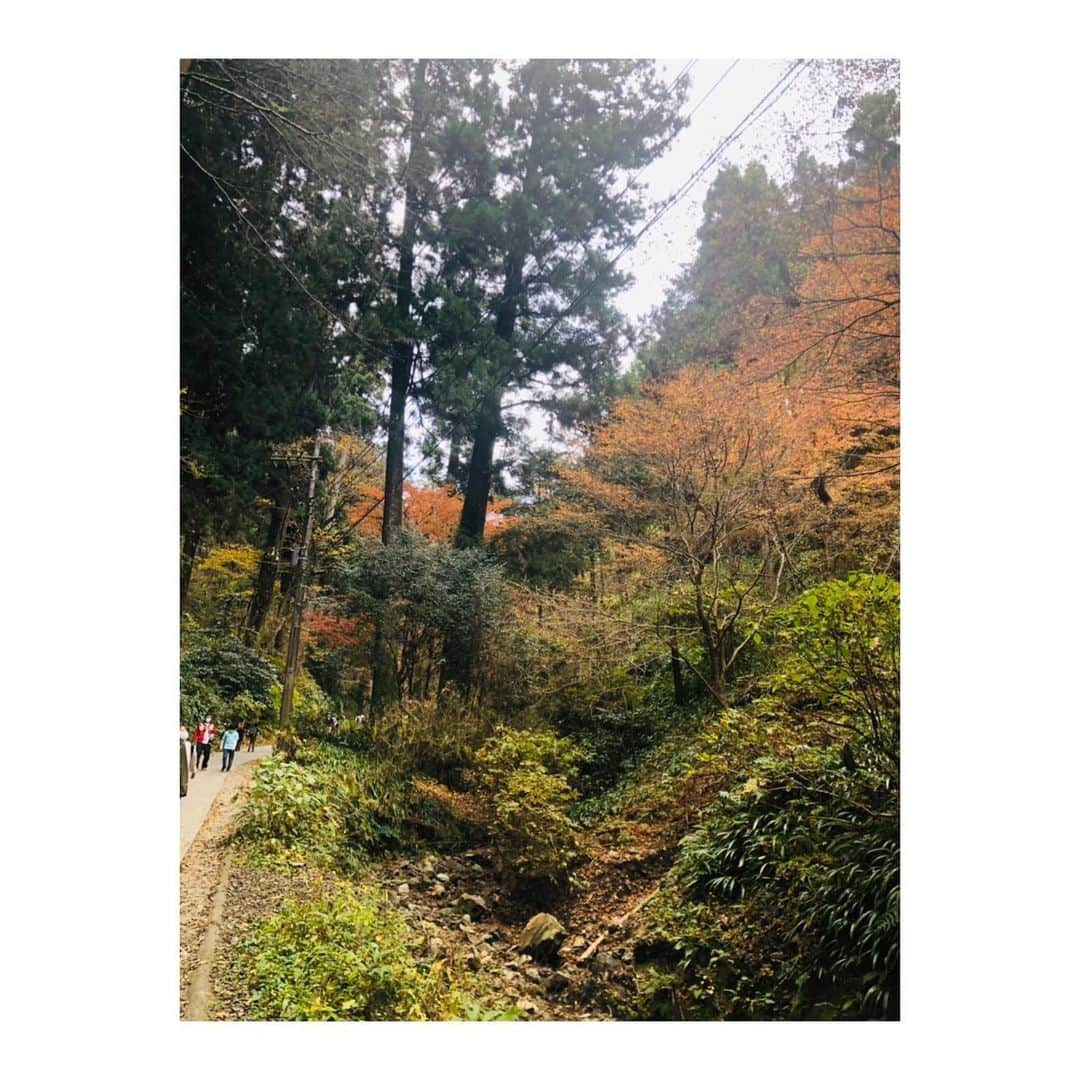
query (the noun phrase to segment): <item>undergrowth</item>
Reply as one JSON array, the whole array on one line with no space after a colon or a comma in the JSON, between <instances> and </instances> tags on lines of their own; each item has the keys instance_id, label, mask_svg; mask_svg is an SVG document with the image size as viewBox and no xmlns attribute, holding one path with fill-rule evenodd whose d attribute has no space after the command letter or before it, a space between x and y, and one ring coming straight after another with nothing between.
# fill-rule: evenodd
<instances>
[{"instance_id":1,"label":"undergrowth","mask_svg":"<svg viewBox=\"0 0 1080 1080\"><path fill-rule=\"evenodd\" d=\"M247 978L250 1018L269 1020L480 1020L517 1018L513 1008L485 1008L471 999L468 977L439 960L427 964L414 958L408 947L408 927L400 913L343 884L331 895L309 902L287 902L280 912L261 925L243 947L237 962Z\"/></svg>"},{"instance_id":2,"label":"undergrowth","mask_svg":"<svg viewBox=\"0 0 1080 1080\"><path fill-rule=\"evenodd\" d=\"M238 834L252 856L275 859L286 863L304 857L351 872L371 857L394 850L410 848L430 835L453 836L458 826L443 805L424 794L390 762L372 760L345 748L302 742L296 747L294 761L277 754L258 763L243 808Z\"/></svg>"},{"instance_id":3,"label":"undergrowth","mask_svg":"<svg viewBox=\"0 0 1080 1080\"><path fill-rule=\"evenodd\" d=\"M578 794L573 785L581 754L572 741L546 732L501 728L477 753L473 777L480 791L490 799L493 812L491 833L498 846L501 869L520 886L562 886L571 883L571 871L582 855L576 829L567 812Z\"/></svg>"}]
</instances>

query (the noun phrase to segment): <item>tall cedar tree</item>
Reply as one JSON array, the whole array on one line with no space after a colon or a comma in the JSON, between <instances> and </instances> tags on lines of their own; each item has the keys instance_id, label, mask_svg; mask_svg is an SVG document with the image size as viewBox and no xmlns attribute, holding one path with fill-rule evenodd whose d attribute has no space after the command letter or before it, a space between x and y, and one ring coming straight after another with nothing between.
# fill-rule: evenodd
<instances>
[{"instance_id":1,"label":"tall cedar tree","mask_svg":"<svg viewBox=\"0 0 1080 1080\"><path fill-rule=\"evenodd\" d=\"M433 372L434 396L467 402L471 419L471 448L455 547L482 545L496 469L495 445L508 432L502 409L508 391L525 390L553 409L568 409L567 398L611 390L625 338L626 320L609 305L610 296L628 280L612 265L612 256L630 240L645 208L630 175L657 157L682 125L678 113L686 87L666 88L656 77L652 61L536 60L505 65L506 91L453 146L459 157L447 165L474 185L470 193L448 207L443 224L448 249L438 292L429 292L430 350L439 363ZM477 643L448 637L440 680L472 686ZM487 138L475 137L485 119L491 123Z\"/></svg>"},{"instance_id":2,"label":"tall cedar tree","mask_svg":"<svg viewBox=\"0 0 1080 1080\"><path fill-rule=\"evenodd\" d=\"M432 383L438 392L466 405L471 416L470 451L463 508L455 543L465 548L482 542L493 481L495 444L507 431L502 406L509 391L528 389L534 398L555 408L566 396L610 388L625 335L625 320L608 304L611 294L628 279L609 264L611 256L628 241L645 208L629 176L656 158L681 126L678 113L686 87L667 89L656 77L652 61L536 60L505 65L506 93L447 149L459 156L447 163L469 193L447 208L444 225L447 249L439 294L430 296L431 347L438 364Z\"/></svg>"},{"instance_id":3,"label":"tall cedar tree","mask_svg":"<svg viewBox=\"0 0 1080 1080\"><path fill-rule=\"evenodd\" d=\"M392 307L383 314L384 324L393 329L390 353L390 391L381 536L384 544L391 545L400 538L403 522L405 412L423 328L418 316L416 277L421 236L436 238L441 230L440 202L453 197L455 187L445 168L445 146L453 141L463 113L476 114L470 106L491 93L488 78L491 66L487 62L416 60L393 66L391 83L401 86L401 95L390 103L400 134L398 151L403 192L403 222L396 242L397 266ZM389 620L391 613L387 608L377 626L373 644L372 709L376 714L397 697L399 682L396 669L396 629ZM423 266L438 265L438 247L424 246L420 252L428 257Z\"/></svg>"}]
</instances>

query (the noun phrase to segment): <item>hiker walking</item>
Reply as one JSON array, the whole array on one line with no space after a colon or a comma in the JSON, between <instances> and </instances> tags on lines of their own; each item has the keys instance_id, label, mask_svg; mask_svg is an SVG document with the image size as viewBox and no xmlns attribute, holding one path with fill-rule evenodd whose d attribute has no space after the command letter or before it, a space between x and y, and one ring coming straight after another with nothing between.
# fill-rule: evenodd
<instances>
[{"instance_id":1,"label":"hiker walking","mask_svg":"<svg viewBox=\"0 0 1080 1080\"><path fill-rule=\"evenodd\" d=\"M221 771L230 771L236 748L240 740L240 736L238 731L234 725L230 724L223 735L221 747L222 751L222 767Z\"/></svg>"},{"instance_id":2,"label":"hiker walking","mask_svg":"<svg viewBox=\"0 0 1080 1080\"><path fill-rule=\"evenodd\" d=\"M188 762L187 764L189 779L195 777L196 767L196 745L186 726L181 725L180 730L180 736L183 748L187 756Z\"/></svg>"},{"instance_id":3,"label":"hiker walking","mask_svg":"<svg viewBox=\"0 0 1080 1080\"><path fill-rule=\"evenodd\" d=\"M208 767L213 740L218 732L212 721L212 713L207 713L205 718L196 731L196 746L198 754L197 763L199 768L204 770Z\"/></svg>"},{"instance_id":4,"label":"hiker walking","mask_svg":"<svg viewBox=\"0 0 1080 1080\"><path fill-rule=\"evenodd\" d=\"M181 725L180 730L180 797L186 797L188 790L189 778L195 774L190 763L190 746L187 729Z\"/></svg>"},{"instance_id":5,"label":"hiker walking","mask_svg":"<svg viewBox=\"0 0 1080 1080\"><path fill-rule=\"evenodd\" d=\"M191 771L193 776L201 762L201 741L206 724L205 719L197 722L194 732L190 737L191 747Z\"/></svg>"},{"instance_id":6,"label":"hiker walking","mask_svg":"<svg viewBox=\"0 0 1080 1080\"><path fill-rule=\"evenodd\" d=\"M256 740L259 732L259 728L257 724L253 723L247 727L248 751L254 753Z\"/></svg>"}]
</instances>

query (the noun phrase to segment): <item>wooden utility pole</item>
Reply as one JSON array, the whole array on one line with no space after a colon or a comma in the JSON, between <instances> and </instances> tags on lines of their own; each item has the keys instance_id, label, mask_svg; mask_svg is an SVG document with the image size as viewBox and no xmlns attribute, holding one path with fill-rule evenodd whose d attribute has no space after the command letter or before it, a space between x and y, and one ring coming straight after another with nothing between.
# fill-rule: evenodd
<instances>
[{"instance_id":1,"label":"wooden utility pole","mask_svg":"<svg viewBox=\"0 0 1080 1080\"><path fill-rule=\"evenodd\" d=\"M293 697L299 657L301 630L304 606L305 581L314 517L314 499L318 477L319 451L323 437L321 431L316 437L311 463L303 539L297 560L296 573L296 587L287 652L280 715L281 730L289 730L291 726Z\"/></svg>"}]
</instances>

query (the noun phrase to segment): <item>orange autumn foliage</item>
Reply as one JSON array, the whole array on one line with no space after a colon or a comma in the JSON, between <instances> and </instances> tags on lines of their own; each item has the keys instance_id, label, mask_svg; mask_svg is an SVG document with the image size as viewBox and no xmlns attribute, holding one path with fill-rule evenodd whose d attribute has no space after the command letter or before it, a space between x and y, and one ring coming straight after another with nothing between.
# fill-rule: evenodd
<instances>
[{"instance_id":1,"label":"orange autumn foliage","mask_svg":"<svg viewBox=\"0 0 1080 1080\"><path fill-rule=\"evenodd\" d=\"M834 540L847 546L896 550L899 488L900 274L900 201L898 169L884 174L864 174L838 192L829 230L810 237L800 252L810 267L796 289L796 305L758 298L750 307L738 362L764 379L779 377L790 387L816 395L833 419L840 440L820 465L831 492L844 494L834 524Z\"/></svg>"},{"instance_id":2,"label":"orange autumn foliage","mask_svg":"<svg viewBox=\"0 0 1080 1080\"><path fill-rule=\"evenodd\" d=\"M898 170L894 169L885 175L863 176L837 193L829 230L809 237L800 254L810 267L795 291L795 303L759 298L748 307L747 326L738 355L739 362L768 375L783 373L788 380L816 376L820 389L833 385L847 390L859 382L874 383L898 396L900 349L900 203Z\"/></svg>"},{"instance_id":3,"label":"orange autumn foliage","mask_svg":"<svg viewBox=\"0 0 1080 1080\"><path fill-rule=\"evenodd\" d=\"M585 507L602 516L616 532L650 539L694 560L712 560L715 549L782 533L796 510L812 516L815 499L811 484L833 458L848 445L848 416L836 392L824 397L809 379L795 385L758 377L752 370L685 367L665 383L650 387L642 398L626 398L617 403L609 423L598 431L579 466L566 471L578 513Z\"/></svg>"},{"instance_id":4,"label":"orange autumn foliage","mask_svg":"<svg viewBox=\"0 0 1080 1080\"><path fill-rule=\"evenodd\" d=\"M843 474L843 462L858 449L860 461L870 453L863 444L866 424L881 425L891 416L894 399L877 384L854 381L848 387L808 372L796 381L761 374L748 364L730 369L689 365L665 382L648 386L643 396L618 401L607 424L597 431L580 461L563 472L568 495L559 513L583 526L601 528L630 554L634 545L647 545L662 553L668 572L656 567L652 581L687 589L705 655L704 681L719 695L744 648L757 632L763 615L792 587L793 561L829 544L833 524L847 513L835 513L845 485L837 480L827 489L825 478Z\"/></svg>"},{"instance_id":5,"label":"orange autumn foliage","mask_svg":"<svg viewBox=\"0 0 1080 1080\"><path fill-rule=\"evenodd\" d=\"M403 510L405 525L430 541L451 542L456 532L464 499L451 484L436 488L419 486L406 483L404 487ZM381 536L382 524L382 490L372 487L363 489L363 498L351 513L351 520L363 536ZM505 530L509 525L503 513L512 505L512 499L493 500L489 505L486 533L489 537Z\"/></svg>"},{"instance_id":6,"label":"orange autumn foliage","mask_svg":"<svg viewBox=\"0 0 1080 1080\"><path fill-rule=\"evenodd\" d=\"M316 610L305 613L304 620L304 631L325 647L337 649L355 648L367 633L367 629L360 619L348 616Z\"/></svg>"}]
</instances>

